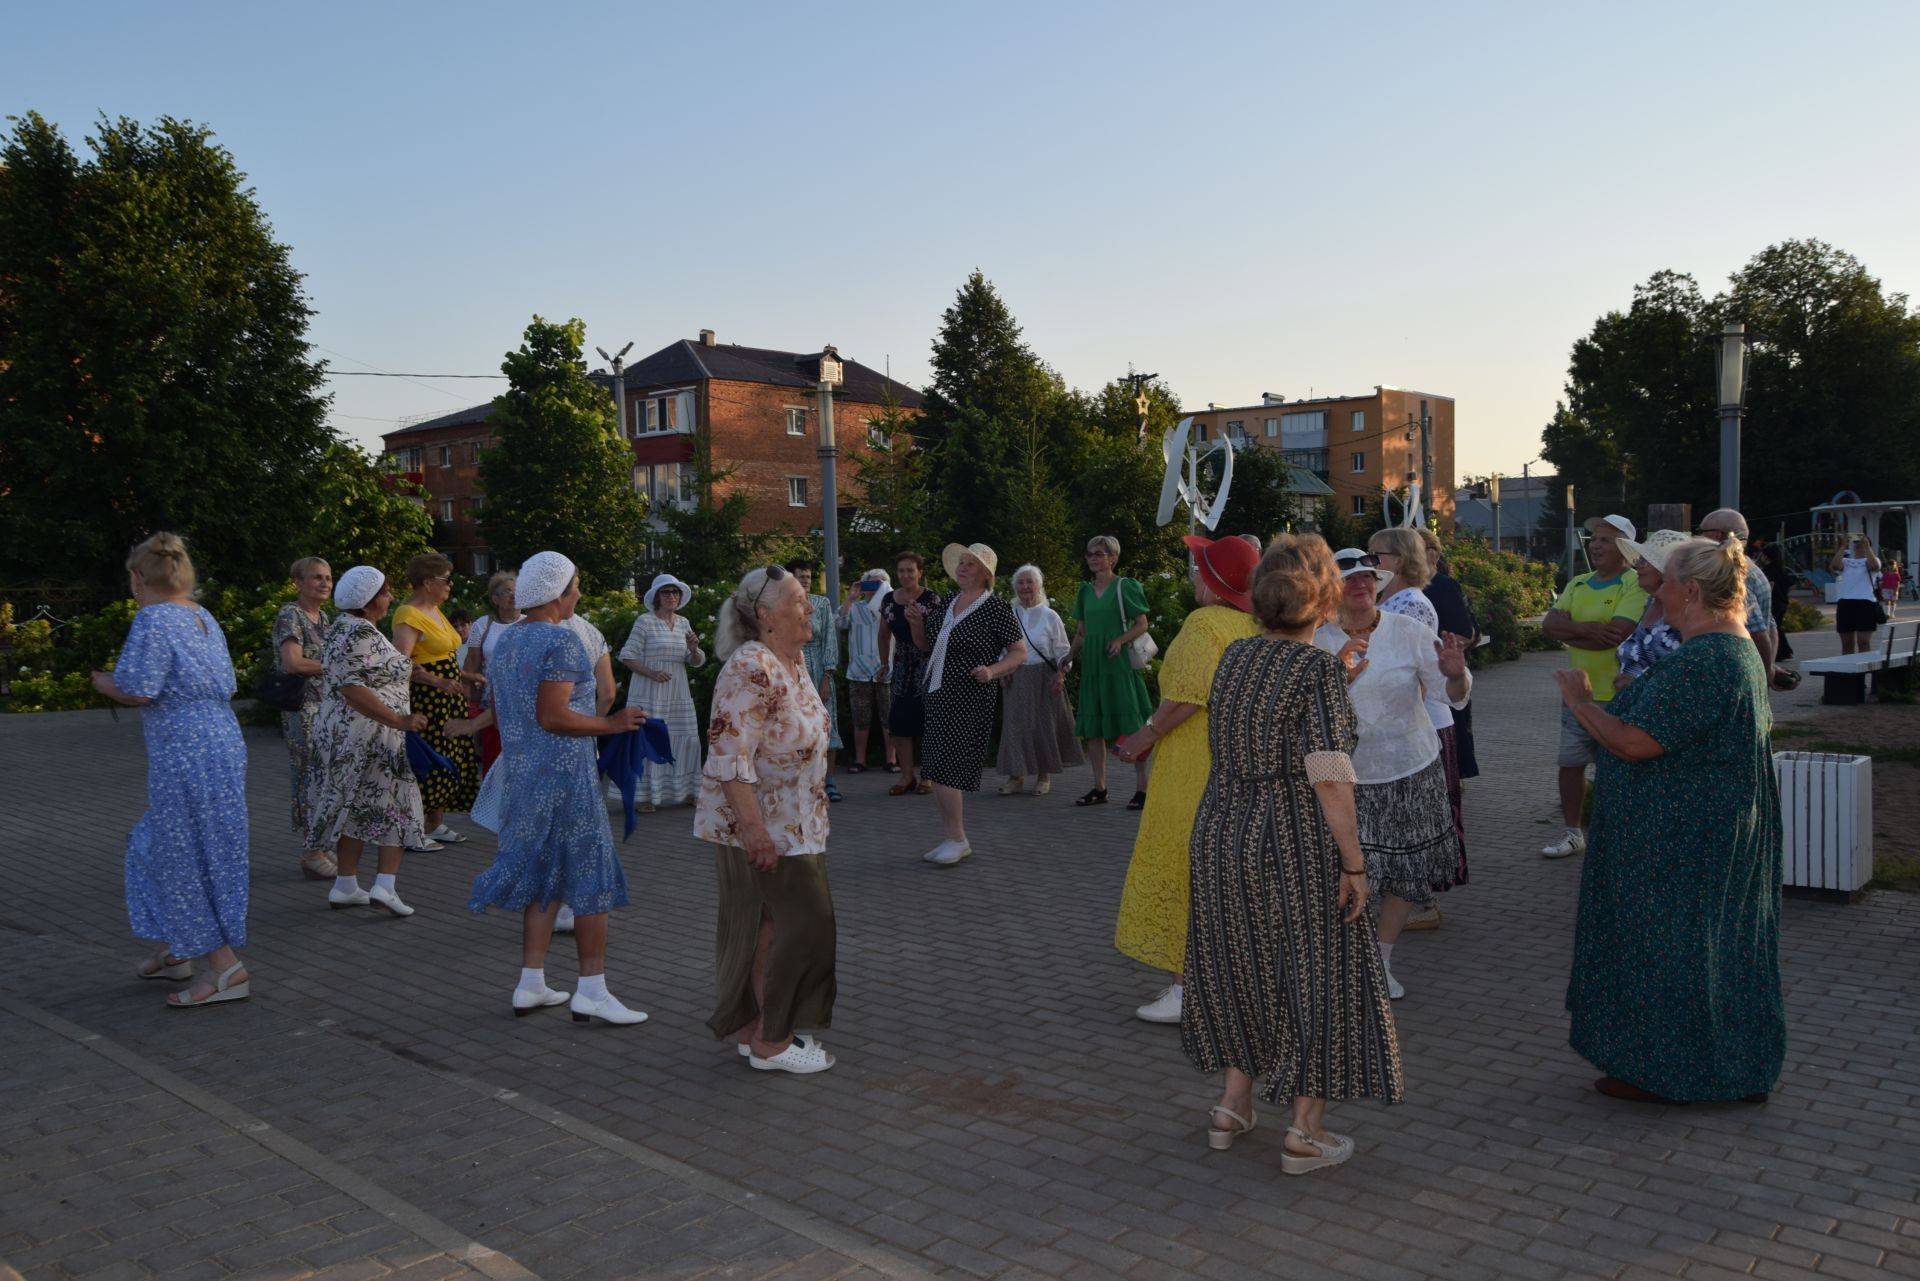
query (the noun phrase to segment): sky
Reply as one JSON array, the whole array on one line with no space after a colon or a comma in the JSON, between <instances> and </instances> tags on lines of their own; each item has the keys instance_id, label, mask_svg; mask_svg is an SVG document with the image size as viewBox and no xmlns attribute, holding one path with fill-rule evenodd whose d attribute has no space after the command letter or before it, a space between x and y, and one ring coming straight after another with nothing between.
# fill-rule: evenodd
<instances>
[{"instance_id":1,"label":"sky","mask_svg":"<svg viewBox=\"0 0 1920 1281\"><path fill-rule=\"evenodd\" d=\"M1689 271L1710 295L1760 249L1790 238L1819 238L1853 254L1893 292L1920 293L1920 179L1911 88L1920 12L1915 3L1303 4L1274 3L646 4L552 3L104 4L88 11L8 0L0 114L40 111L79 145L101 115L196 120L232 152L307 283L316 351L337 371L495 375L532 315L585 320L589 344L641 355L710 327L722 342L805 351L824 345L922 387L941 313L975 267L997 286L1035 353L1089 391L1132 368L1159 373L1188 407L1359 393L1383 383L1456 398L1458 474L1519 473L1562 391L1570 345L1657 270ZM503 382L333 377L333 424L370 448L400 420L485 402Z\"/></svg>"}]
</instances>

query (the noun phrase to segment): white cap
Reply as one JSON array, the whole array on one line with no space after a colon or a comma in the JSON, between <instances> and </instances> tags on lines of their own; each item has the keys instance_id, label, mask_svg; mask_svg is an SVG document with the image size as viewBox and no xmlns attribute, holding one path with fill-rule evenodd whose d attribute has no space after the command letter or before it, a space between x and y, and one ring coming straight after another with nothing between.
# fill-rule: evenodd
<instances>
[{"instance_id":1,"label":"white cap","mask_svg":"<svg viewBox=\"0 0 1920 1281\"><path fill-rule=\"evenodd\" d=\"M1597 532L1596 526L1603 524L1612 528L1617 535L1628 540L1634 540L1638 537L1635 525L1625 517L1617 514L1610 514L1605 516L1590 518L1584 522L1584 528L1590 533Z\"/></svg>"}]
</instances>

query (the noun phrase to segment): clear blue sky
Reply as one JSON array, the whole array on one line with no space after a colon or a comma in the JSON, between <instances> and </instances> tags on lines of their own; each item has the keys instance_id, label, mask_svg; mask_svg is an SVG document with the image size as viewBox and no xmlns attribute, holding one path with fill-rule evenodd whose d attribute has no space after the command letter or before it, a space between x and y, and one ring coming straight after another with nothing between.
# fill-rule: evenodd
<instances>
[{"instance_id":1,"label":"clear blue sky","mask_svg":"<svg viewBox=\"0 0 1920 1281\"><path fill-rule=\"evenodd\" d=\"M1895 292L1920 291L1920 178L1911 92L1920 4L1670 3L1649 4L634 4L417 3L9 5L3 110L40 110L78 143L99 113L205 122L235 155L307 280L320 350L337 368L494 374L531 314L585 319L590 343L644 353L707 326L724 341L801 350L824 343L920 386L940 312L976 265L1000 288L1038 354L1083 388L1138 367L1161 373L1188 405L1359 392L1383 382L1457 397L1460 472L1519 471L1560 393L1570 343L1656 269L1692 271L1710 294L1757 250L1788 237L1819 237L1855 254ZM336 424L368 444L399 417L478 404L500 384L335 380Z\"/></svg>"}]
</instances>

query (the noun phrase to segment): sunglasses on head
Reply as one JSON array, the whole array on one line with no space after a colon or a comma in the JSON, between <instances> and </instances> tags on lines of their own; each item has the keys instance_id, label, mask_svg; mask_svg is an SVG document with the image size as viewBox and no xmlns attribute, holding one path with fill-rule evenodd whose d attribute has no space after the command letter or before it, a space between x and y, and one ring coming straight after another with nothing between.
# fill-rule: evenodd
<instances>
[{"instance_id":1,"label":"sunglasses on head","mask_svg":"<svg viewBox=\"0 0 1920 1281\"><path fill-rule=\"evenodd\" d=\"M1380 563L1378 555L1371 553L1361 555L1336 558L1336 564L1342 575L1358 568L1376 568Z\"/></svg>"},{"instance_id":2,"label":"sunglasses on head","mask_svg":"<svg viewBox=\"0 0 1920 1281\"><path fill-rule=\"evenodd\" d=\"M761 588L757 590L751 607L757 620L757 610L761 599L768 585L776 581L782 580L788 577L788 572L782 565L774 564L766 567L766 571Z\"/></svg>"}]
</instances>

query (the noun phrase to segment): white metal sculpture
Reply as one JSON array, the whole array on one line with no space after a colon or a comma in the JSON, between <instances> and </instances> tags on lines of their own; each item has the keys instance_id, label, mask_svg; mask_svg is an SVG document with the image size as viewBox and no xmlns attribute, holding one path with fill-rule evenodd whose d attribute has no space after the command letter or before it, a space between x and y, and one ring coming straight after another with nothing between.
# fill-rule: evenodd
<instances>
[{"instance_id":1,"label":"white metal sculpture","mask_svg":"<svg viewBox=\"0 0 1920 1281\"><path fill-rule=\"evenodd\" d=\"M1190 512L1190 526L1197 524L1213 532L1228 502L1232 478L1235 452L1230 441L1225 438L1206 446L1192 438L1192 416L1183 418L1163 434L1162 450L1165 467L1156 524L1164 526L1172 522L1178 504L1184 500ZM1201 478L1203 465L1215 452L1221 455L1220 478L1216 492L1209 497L1202 489Z\"/></svg>"}]
</instances>

